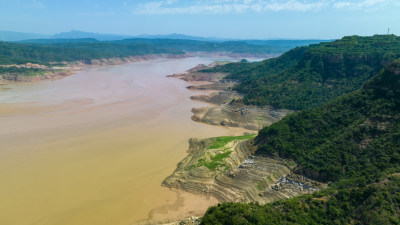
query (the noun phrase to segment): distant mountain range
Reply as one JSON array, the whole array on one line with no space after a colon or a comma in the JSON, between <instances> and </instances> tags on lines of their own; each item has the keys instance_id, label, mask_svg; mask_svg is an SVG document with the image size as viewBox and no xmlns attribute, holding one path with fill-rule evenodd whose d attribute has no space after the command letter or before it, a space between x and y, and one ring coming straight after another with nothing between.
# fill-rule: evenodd
<instances>
[{"instance_id":1,"label":"distant mountain range","mask_svg":"<svg viewBox=\"0 0 400 225\"><path fill-rule=\"evenodd\" d=\"M63 40L72 39L95 39L99 41L113 41L136 38L141 39L180 39L185 40L217 42L236 41L244 41L239 39L228 39L212 37L200 37L174 33L165 35L153 35L145 34L133 36L127 35L108 34L104 34L74 30L67 32L63 32L52 35L39 34L35 33L30 33L7 31L0 31L0 41L14 42L19 41L30 42L25 40L42 39L65 39ZM292 41L298 44L299 40L268 40L269 41L261 40L248 40L246 41L248 44L259 45L266 45L273 46L290 45L290 41ZM304 40L307 44L311 41L314 43L318 43L322 40Z\"/></svg>"},{"instance_id":2,"label":"distant mountain range","mask_svg":"<svg viewBox=\"0 0 400 225\"><path fill-rule=\"evenodd\" d=\"M50 35L46 35L33 33L31 33L15 32L11 31L0 31L0 41L20 41L30 39L49 39L53 36Z\"/></svg>"},{"instance_id":3,"label":"distant mountain range","mask_svg":"<svg viewBox=\"0 0 400 225\"><path fill-rule=\"evenodd\" d=\"M63 32L52 35L47 35L34 33L30 33L7 31L0 31L0 41L21 41L33 39L88 39L86 38L96 39L100 41L111 41L127 39L135 38L152 39L180 39L202 41L227 41L231 39L224 39L211 37L207 38L203 37L190 36L181 34L177 34L157 35L150 35L146 34L134 36L125 35L107 34L103 34L73 30L68 32Z\"/></svg>"},{"instance_id":4,"label":"distant mountain range","mask_svg":"<svg viewBox=\"0 0 400 225\"><path fill-rule=\"evenodd\" d=\"M133 37L126 35L104 34L94 33L89 32L85 32L76 30L71 30L73 31L57 33L50 38L55 39L79 39L92 38L101 41L121 40L131 38Z\"/></svg>"}]
</instances>

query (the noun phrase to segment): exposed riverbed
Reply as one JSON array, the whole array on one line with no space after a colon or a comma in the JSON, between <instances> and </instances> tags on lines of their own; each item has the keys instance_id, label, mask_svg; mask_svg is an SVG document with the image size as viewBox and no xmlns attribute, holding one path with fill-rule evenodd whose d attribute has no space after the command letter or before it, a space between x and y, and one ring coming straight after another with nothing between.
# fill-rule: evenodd
<instances>
[{"instance_id":1,"label":"exposed riverbed","mask_svg":"<svg viewBox=\"0 0 400 225\"><path fill-rule=\"evenodd\" d=\"M0 224L15 225L54 225L86 225L90 224L103 225L129 225L137 222L146 223L147 219L159 221L172 221L204 212L208 206L216 203L215 199L198 196L179 191L170 190L160 185L163 179L173 172L178 162L187 155L188 141L190 137L202 138L230 134L224 128L196 123L191 120L191 108L207 106L202 103L190 100L190 96L197 93L185 88L188 84L182 80L167 78L168 74L181 73L201 63L206 64L211 63L213 59L193 58L171 60L157 60L114 66L93 67L60 80L31 83L10 83L0 86Z\"/></svg>"}]
</instances>

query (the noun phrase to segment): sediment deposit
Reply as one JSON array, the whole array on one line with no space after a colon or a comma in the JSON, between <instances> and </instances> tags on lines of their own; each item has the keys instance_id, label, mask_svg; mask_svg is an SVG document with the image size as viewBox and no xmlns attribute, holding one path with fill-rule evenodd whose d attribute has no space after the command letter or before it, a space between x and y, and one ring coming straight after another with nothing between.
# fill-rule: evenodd
<instances>
[{"instance_id":1,"label":"sediment deposit","mask_svg":"<svg viewBox=\"0 0 400 225\"><path fill-rule=\"evenodd\" d=\"M222 79L228 74L220 73L210 73L202 72L202 70L219 64L215 63L208 66L204 65L199 65L189 70L185 73L169 75L168 77L173 77L182 79L191 82L197 81L208 82L204 84L193 84L187 87L188 89L195 90L213 90L218 91L207 95L196 95L191 97L192 100L203 101L211 104L214 106L199 108L193 108L192 111L193 115L191 120L208 124L229 127L238 127L254 131L260 130L262 128L280 120L285 116L293 112L293 111L285 109L277 109L270 106L264 106L262 107L250 105L246 105L240 100L244 97L232 89L236 83L232 81Z\"/></svg>"},{"instance_id":2,"label":"sediment deposit","mask_svg":"<svg viewBox=\"0 0 400 225\"><path fill-rule=\"evenodd\" d=\"M220 94L209 96L211 97L201 96L195 96L191 99L202 100L208 102L217 104L217 106L198 108L193 108L192 111L193 115L192 120L212 125L217 125L231 127L241 127L250 130L258 131L262 128L280 120L293 111L282 109L276 109L270 106L266 106L262 107L249 105L244 105L240 99L239 95L229 92L220 92Z\"/></svg>"},{"instance_id":3,"label":"sediment deposit","mask_svg":"<svg viewBox=\"0 0 400 225\"><path fill-rule=\"evenodd\" d=\"M173 188L181 189L192 193L205 195L214 197L223 202L251 202L266 203L281 199L293 197L302 194L315 192L325 185L299 175L293 174L292 171L297 165L293 162L280 159L275 159L264 157L253 156L256 147L252 144L252 139L246 140L233 140L222 147L217 149L209 149L215 139L190 139L189 144L188 156L178 164L177 168L174 173L163 181L162 185ZM203 163L208 160L230 150L230 154L215 168Z\"/></svg>"}]
</instances>

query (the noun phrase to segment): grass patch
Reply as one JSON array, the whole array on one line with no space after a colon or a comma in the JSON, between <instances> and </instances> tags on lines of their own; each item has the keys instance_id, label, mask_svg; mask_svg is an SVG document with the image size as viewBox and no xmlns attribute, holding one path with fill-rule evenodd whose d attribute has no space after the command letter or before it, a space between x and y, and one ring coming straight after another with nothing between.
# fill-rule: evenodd
<instances>
[{"instance_id":1,"label":"grass patch","mask_svg":"<svg viewBox=\"0 0 400 225\"><path fill-rule=\"evenodd\" d=\"M250 135L236 136L223 136L214 138L215 140L212 144L212 145L207 148L209 149L218 149L222 148L227 144L235 140L242 140L249 139L255 137L256 134L248 134Z\"/></svg>"},{"instance_id":2,"label":"grass patch","mask_svg":"<svg viewBox=\"0 0 400 225\"><path fill-rule=\"evenodd\" d=\"M225 165L222 161L226 158L232 153L231 151L227 151L227 152L220 153L214 156L210 157L210 160L206 160L205 158L202 158L198 160L197 164L192 166L191 169L197 167L204 166L210 170L214 171L217 167L225 167L225 169L229 169L229 166Z\"/></svg>"},{"instance_id":3,"label":"grass patch","mask_svg":"<svg viewBox=\"0 0 400 225\"><path fill-rule=\"evenodd\" d=\"M264 190L265 187L264 186L262 182L260 180L257 184L257 188L261 191Z\"/></svg>"},{"instance_id":4,"label":"grass patch","mask_svg":"<svg viewBox=\"0 0 400 225\"><path fill-rule=\"evenodd\" d=\"M266 181L268 184L272 184L273 182L273 178L272 180L271 176L267 176L269 177L266 177Z\"/></svg>"},{"instance_id":5,"label":"grass patch","mask_svg":"<svg viewBox=\"0 0 400 225\"><path fill-rule=\"evenodd\" d=\"M47 64L47 66L58 67L65 67L68 65L65 63L49 63L51 64Z\"/></svg>"},{"instance_id":6,"label":"grass patch","mask_svg":"<svg viewBox=\"0 0 400 225\"><path fill-rule=\"evenodd\" d=\"M227 157L231 154L231 151L229 151L227 152L222 153L215 155L217 156L211 157L212 162L213 161L220 161Z\"/></svg>"},{"instance_id":7,"label":"grass patch","mask_svg":"<svg viewBox=\"0 0 400 225\"><path fill-rule=\"evenodd\" d=\"M224 162L223 164L222 160L228 157L231 153L231 151L226 151L228 152L220 153L218 154L213 157L209 158L212 160L208 162L204 162L203 165L207 168L211 170L215 170L216 168L220 166L224 166Z\"/></svg>"},{"instance_id":8,"label":"grass patch","mask_svg":"<svg viewBox=\"0 0 400 225\"><path fill-rule=\"evenodd\" d=\"M17 74L21 76L41 76L45 75L47 71L43 69L35 68L26 68L8 67L0 67L0 74Z\"/></svg>"},{"instance_id":9,"label":"grass patch","mask_svg":"<svg viewBox=\"0 0 400 225\"><path fill-rule=\"evenodd\" d=\"M223 162L223 160L229 156L232 152L229 147L225 147L228 143L233 141L236 140L244 140L249 139L255 137L256 134L249 134L251 135L235 136L226 136L211 138L215 141L207 148L207 150L216 149L221 149L222 151L214 156L211 156L210 159L205 155L197 161L197 163L191 166L190 166L189 170L203 166L207 168L212 171L216 170L219 167L223 167L225 171L229 169L231 167Z\"/></svg>"}]
</instances>

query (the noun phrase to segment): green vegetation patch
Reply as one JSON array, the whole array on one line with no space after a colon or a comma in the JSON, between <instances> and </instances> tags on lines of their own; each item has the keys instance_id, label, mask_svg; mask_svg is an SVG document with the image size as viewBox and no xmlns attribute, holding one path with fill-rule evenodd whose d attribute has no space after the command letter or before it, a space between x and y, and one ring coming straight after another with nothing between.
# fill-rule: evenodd
<instances>
[{"instance_id":1,"label":"green vegetation patch","mask_svg":"<svg viewBox=\"0 0 400 225\"><path fill-rule=\"evenodd\" d=\"M201 163L199 159L199 165L197 166L204 166L210 170L213 171L218 167L226 167L228 166L223 163L223 160L229 156L232 152L233 151L228 151L226 152L217 154L217 155L210 157L210 161L204 160L201 161Z\"/></svg>"},{"instance_id":2,"label":"green vegetation patch","mask_svg":"<svg viewBox=\"0 0 400 225\"><path fill-rule=\"evenodd\" d=\"M389 176L386 181L372 184L367 186L352 188L346 188L335 191L331 189L311 195L305 195L290 199L278 201L272 204L260 205L252 203L248 204L242 203L223 203L213 207L209 208L204 216L201 220L203 225L213 224L228 225L265 224L277 225L284 224L326 224L375 224L379 225L392 224L400 224L400 176Z\"/></svg>"},{"instance_id":3,"label":"green vegetation patch","mask_svg":"<svg viewBox=\"0 0 400 225\"><path fill-rule=\"evenodd\" d=\"M265 189L264 184L263 185L262 181L259 181L257 184L257 188L261 191Z\"/></svg>"},{"instance_id":4,"label":"green vegetation patch","mask_svg":"<svg viewBox=\"0 0 400 225\"><path fill-rule=\"evenodd\" d=\"M232 152L233 151L225 151L227 152L218 153L217 155L213 156L210 157L210 159L206 159L206 156L198 160L198 162L190 167L189 170L203 166L204 166L209 169L209 170L214 171L219 167L223 167L225 170L229 169L229 166L224 163L223 160L229 156Z\"/></svg>"},{"instance_id":5,"label":"green vegetation patch","mask_svg":"<svg viewBox=\"0 0 400 225\"><path fill-rule=\"evenodd\" d=\"M48 71L43 69L35 68L27 68L9 67L0 67L0 75L5 74L17 74L23 76L40 76L45 75Z\"/></svg>"},{"instance_id":6,"label":"green vegetation patch","mask_svg":"<svg viewBox=\"0 0 400 225\"><path fill-rule=\"evenodd\" d=\"M81 61L87 64L91 64L91 59L116 58L120 58L132 56L154 54L183 54L183 52L178 50L166 48L159 48L151 45L141 44L127 44L115 43L99 42L91 43L87 42L67 43L24 44L16 43L0 42L0 64L4 65L32 63L37 63L45 65L49 65L54 62L62 62Z\"/></svg>"},{"instance_id":7,"label":"green vegetation patch","mask_svg":"<svg viewBox=\"0 0 400 225\"><path fill-rule=\"evenodd\" d=\"M309 109L317 107L344 94L351 92L360 88L364 83L394 60L400 57L400 37L393 35L377 35L370 37L350 36L331 42L324 42L304 47L295 48L276 58L269 59L256 63L233 63L215 67L204 71L230 73L224 79L235 80L239 83L233 89L245 95L244 100L245 104L260 105L271 105L275 107L297 110Z\"/></svg>"},{"instance_id":8,"label":"green vegetation patch","mask_svg":"<svg viewBox=\"0 0 400 225\"><path fill-rule=\"evenodd\" d=\"M218 152L213 156L208 156L212 153L206 152L203 157L198 160L197 163L191 166L190 169L197 168L201 166L204 166L210 170L213 171L220 167L224 168L225 170L229 169L229 166L224 163L224 161L232 152L229 147L226 147L227 144L235 140L244 140L249 139L255 137L255 134L248 134L250 135L236 136L224 136L212 138L213 140L212 144L206 149L209 150L217 150Z\"/></svg>"},{"instance_id":9,"label":"green vegetation patch","mask_svg":"<svg viewBox=\"0 0 400 225\"><path fill-rule=\"evenodd\" d=\"M220 149L224 148L227 144L235 140L244 140L249 139L255 137L255 134L248 134L250 135L236 136L224 136L213 138L215 139L213 143L206 149Z\"/></svg>"},{"instance_id":10,"label":"green vegetation patch","mask_svg":"<svg viewBox=\"0 0 400 225\"><path fill-rule=\"evenodd\" d=\"M308 177L324 182L335 182L341 179L352 179L356 182L367 183L373 181L386 173L400 170L400 76L397 72L400 68L400 61L396 61L364 85L362 89L341 97L327 104L317 108L289 115L282 120L261 130L255 140L258 147L256 154L260 154L279 157L294 160L298 165L298 170Z\"/></svg>"}]
</instances>

